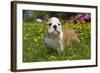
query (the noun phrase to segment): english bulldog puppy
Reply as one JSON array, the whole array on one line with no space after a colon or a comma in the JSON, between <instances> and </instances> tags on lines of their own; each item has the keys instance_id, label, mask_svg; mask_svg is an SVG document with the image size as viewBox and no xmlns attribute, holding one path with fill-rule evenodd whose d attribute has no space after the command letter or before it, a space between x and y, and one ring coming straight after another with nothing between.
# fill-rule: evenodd
<instances>
[{"instance_id":1,"label":"english bulldog puppy","mask_svg":"<svg viewBox=\"0 0 100 73\"><path fill-rule=\"evenodd\" d=\"M73 29L64 29L63 31L61 23L59 19L55 17L53 17L49 19L48 20L46 24L47 24L47 31L44 37L44 40L46 48L51 48L57 50L58 53L64 52L64 48L67 46L69 46L72 42L76 42L79 43L80 41L77 35Z\"/></svg>"}]
</instances>

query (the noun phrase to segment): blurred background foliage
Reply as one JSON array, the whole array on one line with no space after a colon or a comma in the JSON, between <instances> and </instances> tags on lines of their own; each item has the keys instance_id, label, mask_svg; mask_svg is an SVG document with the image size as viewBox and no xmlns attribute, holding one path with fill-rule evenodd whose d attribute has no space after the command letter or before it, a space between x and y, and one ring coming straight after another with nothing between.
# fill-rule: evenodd
<instances>
[{"instance_id":1,"label":"blurred background foliage","mask_svg":"<svg viewBox=\"0 0 100 73\"><path fill-rule=\"evenodd\" d=\"M61 12L45 11L37 11L27 10L23 10L23 62L31 62L46 61L50 61L67 60L79 60L90 59L91 57L91 36L90 38L91 34L91 14L89 13L77 13L65 12ZM46 31L46 26L45 22L51 17L56 17L60 19L62 23L63 29L74 29L78 35L79 38L81 42L79 45L74 45L74 44L70 47L65 48L65 54L60 54L62 55L57 54L57 52L53 50L50 53L46 47L45 49L44 40L43 42L44 35Z\"/></svg>"}]
</instances>

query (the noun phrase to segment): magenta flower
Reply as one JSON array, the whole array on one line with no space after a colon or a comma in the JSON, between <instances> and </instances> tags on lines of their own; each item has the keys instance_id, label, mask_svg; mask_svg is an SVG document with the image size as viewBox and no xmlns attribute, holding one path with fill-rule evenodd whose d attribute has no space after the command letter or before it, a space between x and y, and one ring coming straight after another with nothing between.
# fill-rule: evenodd
<instances>
[{"instance_id":1,"label":"magenta flower","mask_svg":"<svg viewBox=\"0 0 100 73\"><path fill-rule=\"evenodd\" d=\"M89 13L81 13L83 14L78 14L77 17L76 15L74 19L72 19L74 23L78 23L89 22L91 21L91 14Z\"/></svg>"}]
</instances>

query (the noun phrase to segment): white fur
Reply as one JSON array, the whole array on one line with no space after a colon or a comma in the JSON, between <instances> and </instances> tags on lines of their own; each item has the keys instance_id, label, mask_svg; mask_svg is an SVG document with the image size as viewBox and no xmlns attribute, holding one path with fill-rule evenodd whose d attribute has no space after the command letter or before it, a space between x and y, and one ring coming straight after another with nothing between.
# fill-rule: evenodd
<instances>
[{"instance_id":1,"label":"white fur","mask_svg":"<svg viewBox=\"0 0 100 73\"><path fill-rule=\"evenodd\" d=\"M57 50L59 52L57 53L62 52L64 51L63 40L63 34L61 24L58 18L54 17L53 17L49 19L47 23L48 24L52 23L51 24L53 25L49 26L49 24L47 28L48 32L46 33L47 35L45 35L44 42L45 40L45 44L48 48L52 48ZM55 24L57 27L56 32L53 27ZM57 32L58 30L59 34ZM58 25L59 24L61 25ZM49 34L50 35L48 35L48 34ZM56 35L57 35L57 36L56 37Z\"/></svg>"},{"instance_id":2,"label":"white fur","mask_svg":"<svg viewBox=\"0 0 100 73\"><path fill-rule=\"evenodd\" d=\"M63 51L64 49L64 48L63 41L64 43L63 38L63 33L61 29L60 38L60 50Z\"/></svg>"}]
</instances>

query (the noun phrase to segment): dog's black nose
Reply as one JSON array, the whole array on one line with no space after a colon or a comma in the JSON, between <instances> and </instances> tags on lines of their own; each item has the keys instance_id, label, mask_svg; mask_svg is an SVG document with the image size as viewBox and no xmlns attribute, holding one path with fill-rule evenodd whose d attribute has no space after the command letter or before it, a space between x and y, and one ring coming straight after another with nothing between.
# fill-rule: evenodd
<instances>
[{"instance_id":1,"label":"dog's black nose","mask_svg":"<svg viewBox=\"0 0 100 73\"><path fill-rule=\"evenodd\" d=\"M53 27L56 31L57 27L55 24Z\"/></svg>"}]
</instances>

